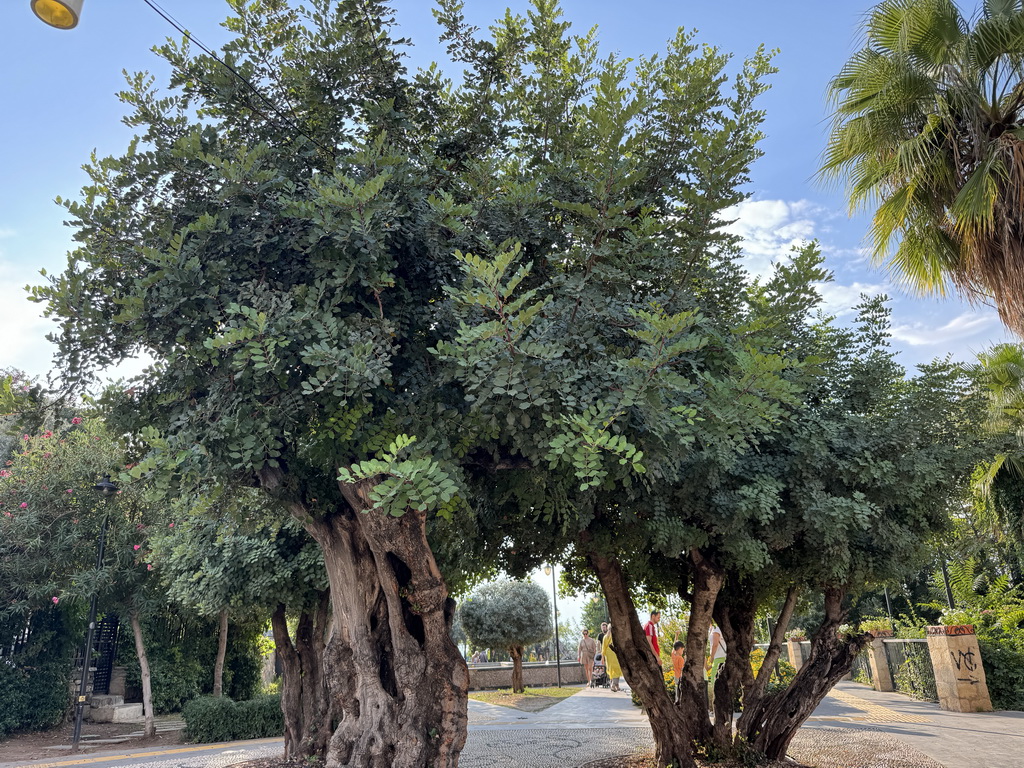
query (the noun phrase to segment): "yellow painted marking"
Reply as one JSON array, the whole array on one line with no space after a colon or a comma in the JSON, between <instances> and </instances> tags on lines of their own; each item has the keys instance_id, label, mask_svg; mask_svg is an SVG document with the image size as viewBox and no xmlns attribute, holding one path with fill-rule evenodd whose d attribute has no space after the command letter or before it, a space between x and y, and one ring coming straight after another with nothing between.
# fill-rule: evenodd
<instances>
[{"instance_id":1,"label":"yellow painted marking","mask_svg":"<svg viewBox=\"0 0 1024 768\"><path fill-rule=\"evenodd\" d=\"M126 760L133 758L141 758L154 757L226 748L236 746L238 742L219 743L144 752L124 753L113 755L90 757L82 757L72 760L43 763L27 763L25 768L60 768L66 766L74 766ZM273 743L281 740L272 738L244 742L251 745Z\"/></svg>"},{"instance_id":2,"label":"yellow painted marking","mask_svg":"<svg viewBox=\"0 0 1024 768\"><path fill-rule=\"evenodd\" d=\"M866 712L869 717L865 718L872 721L887 722L927 723L932 721L928 718L923 716L903 713L898 712L889 708L876 704L846 692L833 689L828 695L848 705Z\"/></svg>"}]
</instances>

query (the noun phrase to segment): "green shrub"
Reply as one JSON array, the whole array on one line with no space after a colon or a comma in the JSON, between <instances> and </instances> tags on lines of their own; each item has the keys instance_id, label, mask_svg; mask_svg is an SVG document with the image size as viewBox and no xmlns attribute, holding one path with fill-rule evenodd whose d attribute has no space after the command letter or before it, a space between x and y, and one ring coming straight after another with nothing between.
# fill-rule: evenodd
<instances>
[{"instance_id":1,"label":"green shrub","mask_svg":"<svg viewBox=\"0 0 1024 768\"><path fill-rule=\"evenodd\" d=\"M187 702L182 709L182 715L186 725L184 733L185 739L192 742L206 743L233 741L235 703L227 697L203 696Z\"/></svg>"},{"instance_id":2,"label":"green shrub","mask_svg":"<svg viewBox=\"0 0 1024 768\"><path fill-rule=\"evenodd\" d=\"M186 724L185 737L189 742L210 743L281 736L284 730L280 695L265 695L241 702L235 702L228 698L204 696L186 703L181 712Z\"/></svg>"},{"instance_id":3,"label":"green shrub","mask_svg":"<svg viewBox=\"0 0 1024 768\"><path fill-rule=\"evenodd\" d=\"M74 641L73 633L69 632L62 613L56 610L36 612L32 618L32 632L28 645L14 654L0 658L0 739L13 733L43 730L61 723L71 704L69 688ZM0 636L9 637L24 628L24 622L13 619L0 624Z\"/></svg>"},{"instance_id":4,"label":"green shrub","mask_svg":"<svg viewBox=\"0 0 1024 768\"><path fill-rule=\"evenodd\" d=\"M994 708L1008 710L1024 710L1024 642L1005 636L992 636L1002 634L994 632L989 635L979 635L979 644L989 692Z\"/></svg>"}]
</instances>

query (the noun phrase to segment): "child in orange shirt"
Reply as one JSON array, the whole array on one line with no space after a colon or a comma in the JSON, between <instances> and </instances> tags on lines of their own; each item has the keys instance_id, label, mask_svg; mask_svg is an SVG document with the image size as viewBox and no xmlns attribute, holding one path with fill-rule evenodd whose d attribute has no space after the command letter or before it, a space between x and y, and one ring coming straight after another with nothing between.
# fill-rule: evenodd
<instances>
[{"instance_id":1,"label":"child in orange shirt","mask_svg":"<svg viewBox=\"0 0 1024 768\"><path fill-rule=\"evenodd\" d=\"M682 673L682 671L685 661L685 644L681 641L675 641L671 655L673 670L673 675L676 687L678 698L678 688Z\"/></svg>"}]
</instances>

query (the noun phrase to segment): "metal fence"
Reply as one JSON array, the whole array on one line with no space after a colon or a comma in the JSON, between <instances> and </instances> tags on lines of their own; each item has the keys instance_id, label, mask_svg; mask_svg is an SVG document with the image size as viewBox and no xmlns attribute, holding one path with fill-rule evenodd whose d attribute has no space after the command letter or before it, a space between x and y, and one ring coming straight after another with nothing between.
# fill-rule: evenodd
<instances>
[{"instance_id":1,"label":"metal fence","mask_svg":"<svg viewBox=\"0 0 1024 768\"><path fill-rule=\"evenodd\" d=\"M918 699L932 701L938 701L934 672L926 639L884 639L883 644L887 662L894 686L899 691Z\"/></svg>"},{"instance_id":2,"label":"metal fence","mask_svg":"<svg viewBox=\"0 0 1024 768\"><path fill-rule=\"evenodd\" d=\"M873 686L874 682L868 655L868 651L865 649L858 654L855 658L851 670L851 674L854 681L864 684Z\"/></svg>"}]
</instances>

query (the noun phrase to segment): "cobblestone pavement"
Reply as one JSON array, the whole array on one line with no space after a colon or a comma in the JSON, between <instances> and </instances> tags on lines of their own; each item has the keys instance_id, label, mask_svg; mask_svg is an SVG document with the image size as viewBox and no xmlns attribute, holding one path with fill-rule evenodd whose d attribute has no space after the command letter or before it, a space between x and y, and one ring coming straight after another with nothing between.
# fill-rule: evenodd
<instances>
[{"instance_id":1,"label":"cobblestone pavement","mask_svg":"<svg viewBox=\"0 0 1024 768\"><path fill-rule=\"evenodd\" d=\"M820 768L944 768L941 764L897 738L882 732L829 727L805 728L798 732L789 749L789 756L803 763Z\"/></svg>"}]
</instances>

